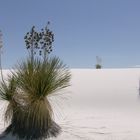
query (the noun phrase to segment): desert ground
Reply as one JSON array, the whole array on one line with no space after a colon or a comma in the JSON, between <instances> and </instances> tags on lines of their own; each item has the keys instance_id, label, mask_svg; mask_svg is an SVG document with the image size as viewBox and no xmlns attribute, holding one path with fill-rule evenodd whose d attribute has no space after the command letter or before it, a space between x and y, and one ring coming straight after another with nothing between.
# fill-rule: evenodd
<instances>
[{"instance_id":1,"label":"desert ground","mask_svg":"<svg viewBox=\"0 0 140 140\"><path fill-rule=\"evenodd\" d=\"M54 120L60 125L62 129L62 133L56 138L51 138L50 140L140 140L140 95L139 88L140 72L140 68L129 68L127 69L102 69L98 70L94 69L71 69L72 77L71 82L71 86L66 89L54 94L54 96L49 97L49 101L50 101L53 107L54 113ZM0 132L4 131L4 130L8 124L4 123L3 115L6 108L7 103L4 101L0 101ZM4 140L15 140L15 138L10 136L1 139ZM3 70L4 77L6 77L10 70Z\"/></svg>"}]
</instances>

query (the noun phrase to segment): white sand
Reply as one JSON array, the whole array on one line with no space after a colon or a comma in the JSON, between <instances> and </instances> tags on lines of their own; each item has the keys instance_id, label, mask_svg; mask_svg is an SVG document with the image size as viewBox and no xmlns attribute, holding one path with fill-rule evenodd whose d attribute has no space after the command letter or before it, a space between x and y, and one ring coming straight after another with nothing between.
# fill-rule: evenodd
<instances>
[{"instance_id":1,"label":"white sand","mask_svg":"<svg viewBox=\"0 0 140 140\"><path fill-rule=\"evenodd\" d=\"M56 138L51 139L54 140L140 140L140 107L139 88L140 68L135 69L104 69L100 70L88 69L71 69L72 74L71 87L64 91L58 96L50 97L50 102L53 103L55 121L62 127L62 131L61 135ZM3 121L2 116L5 104L4 102L0 101L0 107L1 111L0 118L0 131L2 132L6 127ZM6 140L12 140L11 137L3 139ZM9 72L8 71L4 71L5 75Z\"/></svg>"}]
</instances>

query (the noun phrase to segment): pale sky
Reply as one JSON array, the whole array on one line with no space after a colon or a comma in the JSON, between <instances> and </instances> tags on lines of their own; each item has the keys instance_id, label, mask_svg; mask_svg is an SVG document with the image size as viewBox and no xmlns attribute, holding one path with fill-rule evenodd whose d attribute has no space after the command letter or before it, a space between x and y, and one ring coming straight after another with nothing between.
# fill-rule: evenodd
<instances>
[{"instance_id":1,"label":"pale sky","mask_svg":"<svg viewBox=\"0 0 140 140\"><path fill-rule=\"evenodd\" d=\"M25 50L24 36L31 28L34 24L38 31L46 25L47 21L52 22L50 27L53 31L55 35L55 39L54 46L52 54L58 56L71 68L94 68L96 61L96 55L100 56L102 59L102 64L104 68L124 68L133 66L140 65L140 0L0 0L0 30L2 30L3 36L3 46L2 63L4 68L12 68L17 62L26 56L28 52Z\"/></svg>"}]
</instances>

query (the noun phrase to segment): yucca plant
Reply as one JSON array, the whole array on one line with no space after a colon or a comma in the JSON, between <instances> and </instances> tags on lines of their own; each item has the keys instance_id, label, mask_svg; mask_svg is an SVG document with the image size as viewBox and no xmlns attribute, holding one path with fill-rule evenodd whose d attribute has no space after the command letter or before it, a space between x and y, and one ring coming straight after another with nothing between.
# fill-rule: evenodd
<instances>
[{"instance_id":1,"label":"yucca plant","mask_svg":"<svg viewBox=\"0 0 140 140\"><path fill-rule=\"evenodd\" d=\"M40 140L51 137L56 136L60 133L61 129L53 120L53 112L51 106L50 102L49 104L48 96L50 96L57 92L57 91L69 86L70 74L70 73L66 66L61 62L59 58L55 57L50 58L46 59L46 61L41 61L41 59L34 59L34 61L31 61L31 59L28 59L19 64L15 72L13 72L12 77L8 80L7 84L3 83L4 84L1 84L0 92L1 98L8 101L9 103L5 116L6 119L11 119L11 123L7 129L5 130L4 134L8 134L10 133L13 135L17 136L18 139L33 140Z\"/></svg>"},{"instance_id":2,"label":"yucca plant","mask_svg":"<svg viewBox=\"0 0 140 140\"><path fill-rule=\"evenodd\" d=\"M96 64L96 69L101 69L102 67L100 64Z\"/></svg>"},{"instance_id":3,"label":"yucca plant","mask_svg":"<svg viewBox=\"0 0 140 140\"><path fill-rule=\"evenodd\" d=\"M5 121L8 122L15 120L15 119L18 120L17 117L18 119L18 112L20 112L21 108L19 106L18 98L16 97L18 97L17 88L17 83L14 77L13 76L11 77L10 75L6 81L2 80L0 87L0 99L3 100L7 101L8 103L7 108L5 112L4 117ZM6 135L10 132L9 129L10 127L11 129L11 124L1 136L5 136Z\"/></svg>"},{"instance_id":4,"label":"yucca plant","mask_svg":"<svg viewBox=\"0 0 140 140\"><path fill-rule=\"evenodd\" d=\"M5 116L4 117L6 122L8 122L12 117L14 110L15 108L16 110L16 101L15 96L17 95L16 90L16 82L14 78L12 77L8 77L7 81L5 82L2 80L0 88L0 98L3 100L7 101L8 103L7 109L5 113Z\"/></svg>"},{"instance_id":5,"label":"yucca plant","mask_svg":"<svg viewBox=\"0 0 140 140\"><path fill-rule=\"evenodd\" d=\"M17 139L32 140L43 140L50 137L57 136L61 132L61 128L53 120L53 111L49 102L48 97L52 95L58 91L69 86L70 77L71 77L70 73L68 69L58 57L53 57L49 58L48 55L52 50L52 42L54 42L54 35L51 30L47 29L50 22L48 22L47 27L40 32L36 32L34 25L31 30L31 31L27 33L25 37L25 41L27 49L30 49L29 58L18 64L15 71L8 77L7 81L2 80L0 87L0 98L9 102L5 114L5 121L10 123L9 125L2 135L3 136L10 134L17 137ZM42 58L35 55L38 49L39 50L39 54Z\"/></svg>"}]
</instances>

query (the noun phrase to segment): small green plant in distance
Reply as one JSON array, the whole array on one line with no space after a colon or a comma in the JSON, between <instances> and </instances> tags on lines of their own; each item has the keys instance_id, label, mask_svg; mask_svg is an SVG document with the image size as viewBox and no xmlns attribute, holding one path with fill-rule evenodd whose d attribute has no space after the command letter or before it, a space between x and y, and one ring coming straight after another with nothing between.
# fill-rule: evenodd
<instances>
[{"instance_id":1,"label":"small green plant in distance","mask_svg":"<svg viewBox=\"0 0 140 140\"><path fill-rule=\"evenodd\" d=\"M46 33L41 33L35 32L35 28L34 26L29 34L28 32L26 38L25 36L26 47L31 50L29 57L20 63L16 67L16 71L12 72L11 76L6 81L1 83L0 88L0 98L9 102L7 109L5 113L5 120L11 123L9 125L2 135L5 136L9 134L17 137L17 139L32 140L43 140L52 137L56 137L61 131L60 126L56 124L53 120L52 115L53 115L53 111L49 102L48 97L52 95L58 91L69 86L70 77L71 77L70 73L68 69L58 57L49 57L48 55L51 50L53 39L52 35L53 35L51 31L46 26ZM39 54L43 57L39 57L36 53L39 49ZM42 42L43 46L39 46L40 41ZM35 35L40 37L31 37ZM45 40L44 37L49 38Z\"/></svg>"},{"instance_id":2,"label":"small green plant in distance","mask_svg":"<svg viewBox=\"0 0 140 140\"><path fill-rule=\"evenodd\" d=\"M96 56L96 62L97 60L95 67L97 69L101 69L102 68L101 61L102 63L102 59L98 56Z\"/></svg>"},{"instance_id":3,"label":"small green plant in distance","mask_svg":"<svg viewBox=\"0 0 140 140\"><path fill-rule=\"evenodd\" d=\"M96 69L101 69L102 68L100 64L96 64Z\"/></svg>"}]
</instances>

